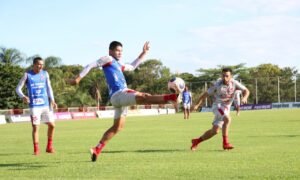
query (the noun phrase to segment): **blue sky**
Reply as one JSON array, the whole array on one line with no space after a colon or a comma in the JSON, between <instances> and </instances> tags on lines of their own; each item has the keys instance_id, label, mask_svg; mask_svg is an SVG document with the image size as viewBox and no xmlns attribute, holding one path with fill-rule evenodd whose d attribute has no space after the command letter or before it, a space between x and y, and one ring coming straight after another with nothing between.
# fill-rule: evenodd
<instances>
[{"instance_id":1,"label":"blue sky","mask_svg":"<svg viewBox=\"0 0 300 180\"><path fill-rule=\"evenodd\" d=\"M9 48L17 48L28 56L39 54L43 57L54 55L62 58L64 64L76 64L85 65L108 53L108 46L111 41L117 40L123 43L123 62L130 62L138 56L145 41L151 41L151 50L145 59L158 59L173 72L187 72L195 74L198 68L214 68L218 65L234 65L240 63L246 63L247 68L264 63L270 63L285 67L295 67L300 71L300 0L213 0L209 1L199 0L154 0L141 2L137 0L112 1L90 0L83 1L75 0L54 0L50 1L42 0L28 0L24 1L10 0L0 0L0 17L1 21L0 36L0 45Z\"/></svg>"}]
</instances>

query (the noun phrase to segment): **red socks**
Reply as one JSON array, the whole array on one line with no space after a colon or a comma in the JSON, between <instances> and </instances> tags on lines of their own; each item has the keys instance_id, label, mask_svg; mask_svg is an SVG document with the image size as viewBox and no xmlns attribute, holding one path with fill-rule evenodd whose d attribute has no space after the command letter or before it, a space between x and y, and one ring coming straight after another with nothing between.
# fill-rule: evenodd
<instances>
[{"instance_id":1,"label":"red socks","mask_svg":"<svg viewBox=\"0 0 300 180\"><path fill-rule=\"evenodd\" d=\"M51 149L53 144L53 142L52 138L48 138L47 149Z\"/></svg>"},{"instance_id":2,"label":"red socks","mask_svg":"<svg viewBox=\"0 0 300 180\"><path fill-rule=\"evenodd\" d=\"M229 144L228 137L229 136L223 136L223 142L224 146L225 144Z\"/></svg>"},{"instance_id":3,"label":"red socks","mask_svg":"<svg viewBox=\"0 0 300 180\"><path fill-rule=\"evenodd\" d=\"M177 94L165 94L167 95L163 95L164 101L167 102L171 100L172 101L176 101L177 99Z\"/></svg>"},{"instance_id":4,"label":"red socks","mask_svg":"<svg viewBox=\"0 0 300 180\"><path fill-rule=\"evenodd\" d=\"M34 147L34 152L38 151L39 149L39 143L37 142L38 143L33 143Z\"/></svg>"},{"instance_id":5,"label":"red socks","mask_svg":"<svg viewBox=\"0 0 300 180\"><path fill-rule=\"evenodd\" d=\"M37 142L32 144L34 145L34 155L39 155L40 151L39 150L39 143Z\"/></svg>"},{"instance_id":6,"label":"red socks","mask_svg":"<svg viewBox=\"0 0 300 180\"><path fill-rule=\"evenodd\" d=\"M99 143L95 148L97 154L101 153L102 149L104 148L106 144L100 141Z\"/></svg>"}]
</instances>

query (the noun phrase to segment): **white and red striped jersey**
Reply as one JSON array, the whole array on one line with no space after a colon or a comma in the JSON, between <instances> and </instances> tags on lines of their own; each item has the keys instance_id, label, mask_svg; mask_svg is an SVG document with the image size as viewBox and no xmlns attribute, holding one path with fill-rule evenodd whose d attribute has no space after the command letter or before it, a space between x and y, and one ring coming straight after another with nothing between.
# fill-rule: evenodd
<instances>
[{"instance_id":1,"label":"white and red striped jersey","mask_svg":"<svg viewBox=\"0 0 300 180\"><path fill-rule=\"evenodd\" d=\"M209 95L213 95L214 97L214 105L220 106L231 106L232 103L234 98L235 92L235 91L239 90L243 90L242 91L246 89L246 87L239 82L233 79L231 79L228 85L223 84L223 80L221 79L220 79L216 81L213 86L208 89L207 91Z\"/></svg>"}]
</instances>

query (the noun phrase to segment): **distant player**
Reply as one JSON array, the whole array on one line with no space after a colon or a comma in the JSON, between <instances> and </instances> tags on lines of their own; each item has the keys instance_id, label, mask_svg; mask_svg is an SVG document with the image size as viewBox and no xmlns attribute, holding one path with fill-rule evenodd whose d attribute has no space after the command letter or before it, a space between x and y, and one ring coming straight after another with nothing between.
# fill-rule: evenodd
<instances>
[{"instance_id":1,"label":"distant player","mask_svg":"<svg viewBox=\"0 0 300 180\"><path fill-rule=\"evenodd\" d=\"M233 101L235 91L240 89L243 93L243 97L241 100L242 103L246 103L249 95L249 90L243 85L237 81L232 78L232 70L229 68L223 68L222 71L222 79L216 81L214 85L208 89L205 93L201 95L197 103L193 109L197 111L207 96L211 95L215 96L214 97L214 101L212 109L214 114L214 120L212 124L212 128L206 131L203 135L198 138L192 139L192 143L191 150L196 150L198 144L204 141L209 139L218 133L222 128L223 142L223 150L229 150L235 148L229 143L228 136L229 126L231 121L230 112L230 108Z\"/></svg>"},{"instance_id":2,"label":"distant player","mask_svg":"<svg viewBox=\"0 0 300 180\"><path fill-rule=\"evenodd\" d=\"M22 98L25 103L29 104L31 121L33 130L32 129L32 134L34 150L34 155L38 155L40 153L39 146L39 126L41 121L42 121L48 124L48 141L46 149L46 153L54 153L55 151L53 147L53 141L54 129L55 125L54 120L55 120L53 115L52 108L58 108L55 102L53 93L48 73L43 70L43 61L41 57L36 57L33 61L33 69L25 72L18 85L16 91L20 98ZM22 89L25 84L28 92L28 96L23 94Z\"/></svg>"},{"instance_id":3,"label":"distant player","mask_svg":"<svg viewBox=\"0 0 300 180\"><path fill-rule=\"evenodd\" d=\"M182 99L184 114L184 119L189 119L190 113L190 109L192 102L192 95L190 91L189 91L187 86L185 86L185 88L182 94Z\"/></svg>"},{"instance_id":4,"label":"distant player","mask_svg":"<svg viewBox=\"0 0 300 180\"><path fill-rule=\"evenodd\" d=\"M240 90L236 90L234 94L234 100L233 101L236 112L236 115L239 116L240 114L240 108L241 102L241 98L240 98L242 94L242 91Z\"/></svg>"},{"instance_id":5,"label":"distant player","mask_svg":"<svg viewBox=\"0 0 300 180\"><path fill-rule=\"evenodd\" d=\"M139 66L142 62L146 54L149 50L149 42L146 42L141 53L136 60L135 60L130 64L124 64L120 61L122 54L123 48L121 43L116 41L110 42L109 51L109 56L105 56L90 64L85 67L78 77L69 81L70 84L78 84L83 77L93 68L102 68L104 72L109 91L110 100L115 109L114 120L113 124L103 135L97 146L91 149L91 160L96 161L98 156L102 150L112 137L113 138L124 126L125 122L125 118L127 114L127 106L139 104L164 104L170 102L177 103L178 94L152 95L145 93L140 92L127 88L126 81L122 71L132 71Z\"/></svg>"}]
</instances>

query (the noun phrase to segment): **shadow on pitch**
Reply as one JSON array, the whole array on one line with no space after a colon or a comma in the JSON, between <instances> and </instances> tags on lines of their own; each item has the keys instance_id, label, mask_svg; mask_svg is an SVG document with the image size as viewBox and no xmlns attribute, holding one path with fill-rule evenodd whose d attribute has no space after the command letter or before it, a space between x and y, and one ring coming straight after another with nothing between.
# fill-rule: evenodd
<instances>
[{"instance_id":1,"label":"shadow on pitch","mask_svg":"<svg viewBox=\"0 0 300 180\"><path fill-rule=\"evenodd\" d=\"M125 151L121 151L123 150L117 151L104 151L101 153L165 153L180 152L184 152L188 150L182 149L170 149L166 150L160 149L153 149L151 150L141 150Z\"/></svg>"},{"instance_id":2,"label":"shadow on pitch","mask_svg":"<svg viewBox=\"0 0 300 180\"><path fill-rule=\"evenodd\" d=\"M259 136L248 136L251 137L269 137L273 138L274 137L278 137L289 138L300 137L300 135L263 135Z\"/></svg>"},{"instance_id":3,"label":"shadow on pitch","mask_svg":"<svg viewBox=\"0 0 300 180\"><path fill-rule=\"evenodd\" d=\"M31 170L38 169L42 168L47 167L46 165L35 162L36 163L2 163L0 164L0 168L9 168L9 170Z\"/></svg>"},{"instance_id":4,"label":"shadow on pitch","mask_svg":"<svg viewBox=\"0 0 300 180\"><path fill-rule=\"evenodd\" d=\"M0 153L0 156L16 156L25 155L29 153L17 153L14 152L10 153Z\"/></svg>"}]
</instances>

